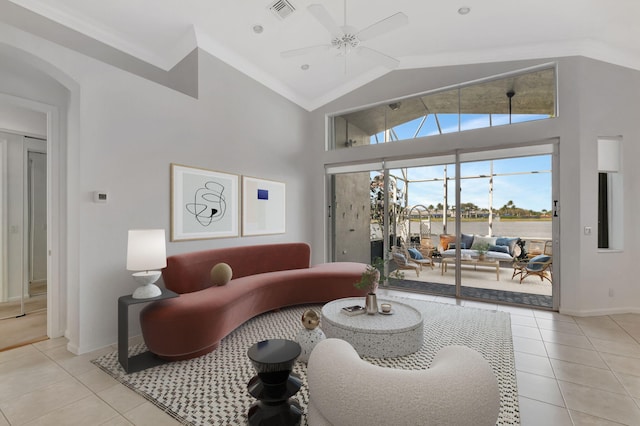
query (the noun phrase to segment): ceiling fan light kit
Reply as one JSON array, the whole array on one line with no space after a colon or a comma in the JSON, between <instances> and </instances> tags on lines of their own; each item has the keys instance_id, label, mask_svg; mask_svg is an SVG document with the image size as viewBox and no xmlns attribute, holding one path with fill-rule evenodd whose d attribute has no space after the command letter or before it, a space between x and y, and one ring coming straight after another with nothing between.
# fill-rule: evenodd
<instances>
[{"instance_id":1,"label":"ceiling fan light kit","mask_svg":"<svg viewBox=\"0 0 640 426\"><path fill-rule=\"evenodd\" d=\"M334 49L338 51L338 56L345 56L345 73L346 71L346 56L355 51L360 56L370 58L379 64L391 69L396 68L399 64L399 60L374 49L363 46L363 42L382 35L408 24L408 18L402 11L379 21L360 31L353 27L347 25L346 0L344 4L344 25L340 28L322 4L310 4L307 9L314 18L328 31L331 36L330 44L312 46L281 52L281 56L285 58L303 55L315 52Z\"/></svg>"}]
</instances>

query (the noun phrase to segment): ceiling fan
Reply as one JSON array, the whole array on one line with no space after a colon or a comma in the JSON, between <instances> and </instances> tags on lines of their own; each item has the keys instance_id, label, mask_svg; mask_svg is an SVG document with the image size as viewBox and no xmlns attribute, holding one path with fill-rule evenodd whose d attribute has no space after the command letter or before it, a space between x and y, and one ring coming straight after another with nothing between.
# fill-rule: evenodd
<instances>
[{"instance_id":1,"label":"ceiling fan","mask_svg":"<svg viewBox=\"0 0 640 426\"><path fill-rule=\"evenodd\" d=\"M343 26L339 27L322 4L312 4L308 6L308 10L315 19L328 30L331 36L330 44L312 46L281 52L281 56L285 58L293 57L319 51L337 50L339 56L345 56L345 74L346 72L346 57L353 52L361 56L370 58L390 69L396 68L399 64L399 60L376 50L361 45L361 43L399 28L408 24L408 18L403 12L398 12L359 31L355 28L347 25L347 4L344 0L344 17Z\"/></svg>"}]
</instances>

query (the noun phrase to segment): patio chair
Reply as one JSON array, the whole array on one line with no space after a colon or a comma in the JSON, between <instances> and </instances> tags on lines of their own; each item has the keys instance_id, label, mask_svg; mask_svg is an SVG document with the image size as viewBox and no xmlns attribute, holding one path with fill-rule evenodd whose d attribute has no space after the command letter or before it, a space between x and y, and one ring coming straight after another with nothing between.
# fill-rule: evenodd
<instances>
[{"instance_id":1,"label":"patio chair","mask_svg":"<svg viewBox=\"0 0 640 426\"><path fill-rule=\"evenodd\" d=\"M392 262L396 265L398 269L405 270L415 270L417 277L419 277L419 273L422 266L415 262L406 254L405 254L401 248L397 246L393 246L391 254L392 254Z\"/></svg>"},{"instance_id":2,"label":"patio chair","mask_svg":"<svg viewBox=\"0 0 640 426\"><path fill-rule=\"evenodd\" d=\"M427 249L422 246L406 248L407 247L402 246L403 254L411 261L419 264L421 268L425 265L427 265L434 269L434 265L432 255L434 249Z\"/></svg>"},{"instance_id":3,"label":"patio chair","mask_svg":"<svg viewBox=\"0 0 640 426\"><path fill-rule=\"evenodd\" d=\"M512 278L519 274L520 278L520 284L526 276L534 275L539 276L542 282L545 278L552 284L552 273L551 269L552 263L552 256L544 254L535 256L526 262L518 262L514 263L514 270Z\"/></svg>"}]
</instances>

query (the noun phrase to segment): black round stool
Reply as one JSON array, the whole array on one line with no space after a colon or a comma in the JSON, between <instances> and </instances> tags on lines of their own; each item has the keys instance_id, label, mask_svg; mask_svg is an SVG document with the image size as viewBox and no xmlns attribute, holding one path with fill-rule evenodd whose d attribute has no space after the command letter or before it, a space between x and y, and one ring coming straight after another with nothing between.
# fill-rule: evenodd
<instances>
[{"instance_id":1,"label":"black round stool","mask_svg":"<svg viewBox=\"0 0 640 426\"><path fill-rule=\"evenodd\" d=\"M252 404L248 412L249 425L272 426L290 426L299 425L301 421L302 410L297 400L291 397L296 394L302 385L302 381L299 376L291 372L294 362L301 352L301 348L299 344L293 341L282 339L271 339L256 343L249 348L247 354L257 372L255 376L248 382L248 392L258 400Z\"/></svg>"}]
</instances>

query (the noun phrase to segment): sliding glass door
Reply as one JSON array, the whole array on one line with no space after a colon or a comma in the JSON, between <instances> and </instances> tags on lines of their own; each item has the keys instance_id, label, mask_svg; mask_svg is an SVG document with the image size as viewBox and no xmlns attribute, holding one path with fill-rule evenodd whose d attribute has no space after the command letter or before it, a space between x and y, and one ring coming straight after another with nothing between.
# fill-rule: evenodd
<instances>
[{"instance_id":1,"label":"sliding glass door","mask_svg":"<svg viewBox=\"0 0 640 426\"><path fill-rule=\"evenodd\" d=\"M452 155L405 160L390 160L365 166L339 166L328 169L332 184L332 238L333 260L371 262L377 257L386 258L389 271L398 270L402 276L389 281L391 286L402 290L553 308L554 271L559 268L558 259L553 257L558 225L554 221L553 161L554 144L548 144L482 152L462 152Z\"/></svg>"},{"instance_id":2,"label":"sliding glass door","mask_svg":"<svg viewBox=\"0 0 640 426\"><path fill-rule=\"evenodd\" d=\"M486 154L489 159L477 161L461 161L460 198L458 221L460 225L460 245L461 295L470 298L501 301L507 303L524 304L552 309L553 254L552 179L552 155L548 153L516 157L510 152ZM510 156L506 158L495 158L501 154ZM473 154L471 158L480 156Z\"/></svg>"}]
</instances>

